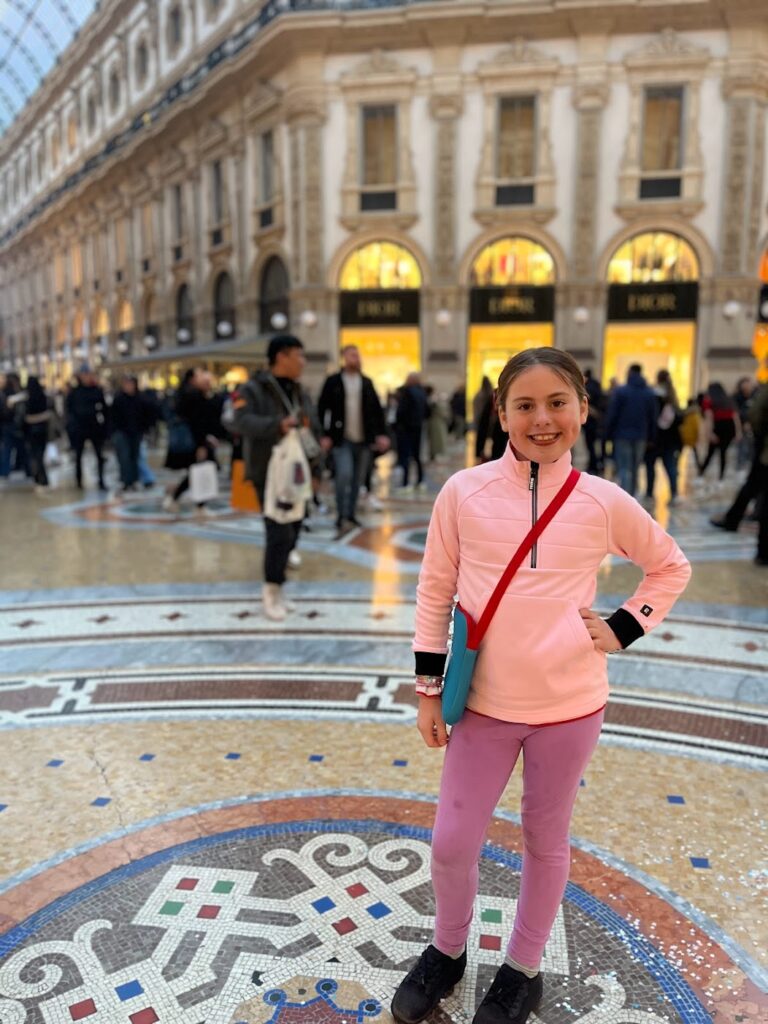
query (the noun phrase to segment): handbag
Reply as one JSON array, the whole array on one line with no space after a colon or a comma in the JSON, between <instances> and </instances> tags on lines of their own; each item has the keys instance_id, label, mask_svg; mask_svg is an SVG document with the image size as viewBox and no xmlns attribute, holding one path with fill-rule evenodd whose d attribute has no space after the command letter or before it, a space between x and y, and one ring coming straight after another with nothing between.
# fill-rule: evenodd
<instances>
[{"instance_id":1,"label":"handbag","mask_svg":"<svg viewBox=\"0 0 768 1024\"><path fill-rule=\"evenodd\" d=\"M192 463L189 468L189 489L191 500L197 504L201 504L217 497L219 493L217 464L211 459L199 462Z\"/></svg>"},{"instance_id":2,"label":"handbag","mask_svg":"<svg viewBox=\"0 0 768 1024\"><path fill-rule=\"evenodd\" d=\"M171 421L168 428L168 454L174 456L191 456L195 451L195 440L190 426L187 421L178 417L174 417Z\"/></svg>"},{"instance_id":3,"label":"handbag","mask_svg":"<svg viewBox=\"0 0 768 1024\"><path fill-rule=\"evenodd\" d=\"M473 672L480 645L502 598L513 577L539 537L575 487L581 474L578 470L572 469L567 479L541 516L532 527L516 551L495 588L478 622L459 604L455 606L453 614L453 631L451 649L445 674L442 696L442 715L446 724L453 725L460 719L465 709Z\"/></svg>"},{"instance_id":4,"label":"handbag","mask_svg":"<svg viewBox=\"0 0 768 1024\"><path fill-rule=\"evenodd\" d=\"M273 447L267 468L263 511L265 516L279 523L301 522L306 513L306 505L312 496L311 471L297 429L293 428Z\"/></svg>"}]
</instances>

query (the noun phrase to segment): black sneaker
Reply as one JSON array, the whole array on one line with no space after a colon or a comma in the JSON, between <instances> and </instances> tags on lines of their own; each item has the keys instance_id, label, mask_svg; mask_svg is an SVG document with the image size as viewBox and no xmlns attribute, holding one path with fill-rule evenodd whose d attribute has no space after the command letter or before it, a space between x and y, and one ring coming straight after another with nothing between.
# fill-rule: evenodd
<instances>
[{"instance_id":1,"label":"black sneaker","mask_svg":"<svg viewBox=\"0 0 768 1024\"><path fill-rule=\"evenodd\" d=\"M532 979L504 963L500 968L488 992L478 1008L473 1019L473 1024L524 1024L530 1013L537 1009L542 998L543 982L540 972Z\"/></svg>"},{"instance_id":2,"label":"black sneaker","mask_svg":"<svg viewBox=\"0 0 768 1024\"><path fill-rule=\"evenodd\" d=\"M391 1004L391 1011L394 1018L402 1024L418 1024L436 1007L442 998L451 993L454 987L464 975L467 959L465 950L456 960L442 953L430 944L424 951L415 965L399 985Z\"/></svg>"},{"instance_id":3,"label":"black sneaker","mask_svg":"<svg viewBox=\"0 0 768 1024\"><path fill-rule=\"evenodd\" d=\"M729 532L737 532L738 526L729 525L725 518L716 518L714 517L709 519L710 526L711 525Z\"/></svg>"}]
</instances>

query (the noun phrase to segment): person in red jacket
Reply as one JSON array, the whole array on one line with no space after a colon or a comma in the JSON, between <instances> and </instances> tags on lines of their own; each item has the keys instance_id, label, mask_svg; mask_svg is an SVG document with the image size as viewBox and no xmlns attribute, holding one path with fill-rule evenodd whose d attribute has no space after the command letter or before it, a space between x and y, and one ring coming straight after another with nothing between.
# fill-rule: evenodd
<instances>
[{"instance_id":1,"label":"person in red jacket","mask_svg":"<svg viewBox=\"0 0 768 1024\"><path fill-rule=\"evenodd\" d=\"M474 1017L474 1024L523 1024L539 1004L544 987L538 968L568 880L570 859L569 824L579 785L599 738L608 694L606 655L624 649L662 621L689 581L690 566L676 543L625 490L597 476L583 473L510 582L481 642L465 711L448 738L440 703L450 620L455 598L476 623L517 548L571 475L571 450L589 411L583 376L571 356L549 347L518 352L501 372L497 393L500 422L509 439L501 459L455 473L446 483L435 502L419 579L414 642L419 731L429 748L447 746L432 845L432 878L436 901L435 937L395 992L391 1013L401 1024L419 1024L463 976L481 850L490 819L520 755L524 754L522 817L524 848L518 905L506 957ZM599 569L608 553L631 559L645 572L634 594L605 620L592 609Z\"/></svg>"}]
</instances>

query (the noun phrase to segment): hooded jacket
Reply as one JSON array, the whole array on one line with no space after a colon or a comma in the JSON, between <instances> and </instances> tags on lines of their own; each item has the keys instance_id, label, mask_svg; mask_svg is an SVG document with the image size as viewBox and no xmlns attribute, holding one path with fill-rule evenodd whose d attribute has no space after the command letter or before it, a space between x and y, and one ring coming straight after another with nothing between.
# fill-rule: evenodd
<instances>
[{"instance_id":1,"label":"hooded jacket","mask_svg":"<svg viewBox=\"0 0 768 1024\"><path fill-rule=\"evenodd\" d=\"M583 475L510 583L480 646L467 706L470 710L505 721L534 725L568 721L593 713L605 705L608 695L606 655L596 650L578 609L593 606L598 570L608 553L628 558L642 568L645 575L634 594L607 620L624 648L662 622L690 579L690 565L677 544L634 499L614 484L594 475ZM459 472L447 480L434 505L417 591L416 629L413 643L417 673L442 674L454 597L477 622L517 547L565 481L572 467L570 452L550 465L518 460L509 444L500 460Z\"/></svg>"},{"instance_id":2,"label":"hooded jacket","mask_svg":"<svg viewBox=\"0 0 768 1024\"><path fill-rule=\"evenodd\" d=\"M629 372L626 384L617 387L611 397L607 413L605 431L607 439L652 442L656 433L657 407L656 395L639 372Z\"/></svg>"}]
</instances>

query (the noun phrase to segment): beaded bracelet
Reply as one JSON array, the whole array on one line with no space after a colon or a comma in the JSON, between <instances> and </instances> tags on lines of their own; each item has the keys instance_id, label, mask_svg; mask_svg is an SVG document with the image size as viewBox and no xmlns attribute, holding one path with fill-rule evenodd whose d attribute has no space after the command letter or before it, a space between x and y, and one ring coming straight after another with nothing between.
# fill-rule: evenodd
<instances>
[{"instance_id":1,"label":"beaded bracelet","mask_svg":"<svg viewBox=\"0 0 768 1024\"><path fill-rule=\"evenodd\" d=\"M431 697L436 697L441 695L443 687L443 676L416 675L416 693L422 696Z\"/></svg>"}]
</instances>

